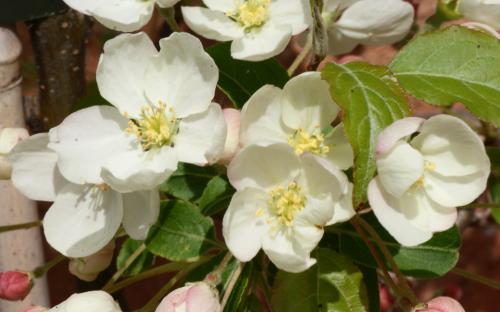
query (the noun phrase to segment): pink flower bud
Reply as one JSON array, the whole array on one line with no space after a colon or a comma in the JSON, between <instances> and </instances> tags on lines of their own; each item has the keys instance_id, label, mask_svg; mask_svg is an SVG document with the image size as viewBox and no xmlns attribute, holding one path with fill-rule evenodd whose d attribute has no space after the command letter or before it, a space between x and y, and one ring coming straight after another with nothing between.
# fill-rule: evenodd
<instances>
[{"instance_id":1,"label":"pink flower bud","mask_svg":"<svg viewBox=\"0 0 500 312\"><path fill-rule=\"evenodd\" d=\"M465 311L461 304L457 301L449 297L438 297L433 299L426 304L426 308L422 308L414 310L417 312L465 312Z\"/></svg>"},{"instance_id":2,"label":"pink flower bud","mask_svg":"<svg viewBox=\"0 0 500 312\"><path fill-rule=\"evenodd\" d=\"M83 258L71 259L69 262L69 271L75 276L84 281L93 281L96 279L100 272L104 271L111 263L113 258L114 253L115 245L114 241L112 241L102 249L96 253L92 255Z\"/></svg>"},{"instance_id":3,"label":"pink flower bud","mask_svg":"<svg viewBox=\"0 0 500 312\"><path fill-rule=\"evenodd\" d=\"M380 308L381 312L385 312L390 310L394 304L394 299L387 288L387 287L383 286L383 285L379 287L379 288Z\"/></svg>"},{"instance_id":4,"label":"pink flower bud","mask_svg":"<svg viewBox=\"0 0 500 312\"><path fill-rule=\"evenodd\" d=\"M29 273L16 271L10 271L6 272L0 272L0 299L12 301L23 300L29 293L33 285L31 276Z\"/></svg>"},{"instance_id":5,"label":"pink flower bud","mask_svg":"<svg viewBox=\"0 0 500 312\"><path fill-rule=\"evenodd\" d=\"M33 306L26 308L20 312L48 312L48 309L44 307L38 306Z\"/></svg>"},{"instance_id":6,"label":"pink flower bud","mask_svg":"<svg viewBox=\"0 0 500 312\"><path fill-rule=\"evenodd\" d=\"M219 302L217 290L202 281L197 283L189 284L170 293L164 298L156 310L156 312L221 312L221 306Z\"/></svg>"},{"instance_id":7,"label":"pink flower bud","mask_svg":"<svg viewBox=\"0 0 500 312\"><path fill-rule=\"evenodd\" d=\"M239 147L239 141L240 119L240 111L236 109L228 108L223 110L224 117L227 125L227 135L223 154L220 160L221 163L229 163L233 157L236 153Z\"/></svg>"}]
</instances>

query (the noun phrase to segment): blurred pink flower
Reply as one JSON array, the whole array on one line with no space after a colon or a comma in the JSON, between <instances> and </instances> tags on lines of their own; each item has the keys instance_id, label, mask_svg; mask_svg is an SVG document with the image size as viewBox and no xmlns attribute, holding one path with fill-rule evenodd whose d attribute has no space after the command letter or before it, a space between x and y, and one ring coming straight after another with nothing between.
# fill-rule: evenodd
<instances>
[{"instance_id":1,"label":"blurred pink flower","mask_svg":"<svg viewBox=\"0 0 500 312\"><path fill-rule=\"evenodd\" d=\"M203 282L197 282L199 283L188 284L181 288L175 290L168 294L162 301L156 310L156 312L221 312L221 307L216 289Z\"/></svg>"},{"instance_id":2,"label":"blurred pink flower","mask_svg":"<svg viewBox=\"0 0 500 312\"><path fill-rule=\"evenodd\" d=\"M416 309L415 312L465 312L465 311L461 304L457 301L449 297L436 297L430 301L426 304L426 308L420 309Z\"/></svg>"}]
</instances>

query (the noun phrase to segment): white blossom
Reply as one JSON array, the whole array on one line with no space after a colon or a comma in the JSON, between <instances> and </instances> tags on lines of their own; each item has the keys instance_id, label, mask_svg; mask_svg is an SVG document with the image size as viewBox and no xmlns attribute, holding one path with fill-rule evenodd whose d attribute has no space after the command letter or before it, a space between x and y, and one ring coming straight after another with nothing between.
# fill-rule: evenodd
<instances>
[{"instance_id":1,"label":"white blossom","mask_svg":"<svg viewBox=\"0 0 500 312\"><path fill-rule=\"evenodd\" d=\"M431 238L433 233L447 230L454 225L457 217L456 207L469 204L485 190L490 170L490 163L483 144L477 134L466 124L458 118L446 115L437 115L426 120L414 116L397 121L382 132L378 140L376 161L378 174L369 184L368 196L371 207L380 222L397 241L406 246L413 246L424 242ZM415 132L420 132L415 137L411 137Z\"/></svg>"},{"instance_id":2,"label":"white blossom","mask_svg":"<svg viewBox=\"0 0 500 312\"><path fill-rule=\"evenodd\" d=\"M309 0L202 0L208 8L198 7L182 7L182 11L185 21L193 31L207 38L220 41L232 41L231 48L231 54L233 58L251 61L260 61L274 56L282 52L286 47L292 35L299 34L308 28L311 22L311 13Z\"/></svg>"},{"instance_id":3,"label":"white blossom","mask_svg":"<svg viewBox=\"0 0 500 312\"><path fill-rule=\"evenodd\" d=\"M329 53L335 55L347 53L353 50L358 44L373 45L394 43L403 39L408 33L412 25L414 17L414 10L412 5L405 1L399 0L325 0L322 14L325 25L327 29L329 48Z\"/></svg>"},{"instance_id":4,"label":"white blossom","mask_svg":"<svg viewBox=\"0 0 500 312\"><path fill-rule=\"evenodd\" d=\"M99 312L123 312L119 306L109 294L103 291L90 291L87 292L76 294L71 295L68 299L54 307L47 312L92 312L90 311Z\"/></svg>"},{"instance_id":5,"label":"white blossom","mask_svg":"<svg viewBox=\"0 0 500 312\"><path fill-rule=\"evenodd\" d=\"M223 152L226 135L226 127L220 106L212 102L218 78L218 70L213 60L204 50L198 39L186 33L175 33L160 42L159 53L145 33L120 35L106 42L97 71L97 82L101 95L114 106L94 106L71 114L58 126L51 130L49 147L58 153L58 168L69 181L79 184L105 184L122 193L153 189L167 179L177 167L178 161L199 165L203 165L216 162Z\"/></svg>"},{"instance_id":6,"label":"white blossom","mask_svg":"<svg viewBox=\"0 0 500 312\"><path fill-rule=\"evenodd\" d=\"M323 236L323 227L331 223L336 211L344 208L337 205L349 187L347 177L328 161L309 153L299 156L286 144L278 143L268 146L250 145L245 148L233 159L228 168L228 178L237 191L233 197L223 219L223 234L229 250L241 261L250 261L261 248L278 268L291 272L301 272L312 266L317 261L309 256Z\"/></svg>"},{"instance_id":7,"label":"white blossom","mask_svg":"<svg viewBox=\"0 0 500 312\"><path fill-rule=\"evenodd\" d=\"M338 168L342 170L347 169L353 165L353 152L341 124L332 129L331 124L337 117L339 108L331 98L328 83L322 80L320 72L306 72L289 80L282 90L272 85L267 85L258 90L247 102L242 109L241 116L240 145L244 147L252 144L256 144L264 146L275 143L287 143L299 155L307 152L325 158Z\"/></svg>"},{"instance_id":8,"label":"white blossom","mask_svg":"<svg viewBox=\"0 0 500 312\"><path fill-rule=\"evenodd\" d=\"M138 30L146 24L151 18L156 3L161 8L166 8L171 7L181 0L62 0L73 9L87 15L91 15L103 25L111 29L127 32L132 32Z\"/></svg>"},{"instance_id":9,"label":"white blossom","mask_svg":"<svg viewBox=\"0 0 500 312\"><path fill-rule=\"evenodd\" d=\"M457 7L458 11L466 18L470 20L487 24L497 29L500 29L500 0L459 0Z\"/></svg>"},{"instance_id":10,"label":"white blossom","mask_svg":"<svg viewBox=\"0 0 500 312\"><path fill-rule=\"evenodd\" d=\"M71 183L62 175L57 167L57 154L46 147L49 141L47 133L35 135L18 144L13 150L9 156L12 166L12 182L19 191L32 200L54 202L43 218L43 230L48 243L55 249L66 256L74 258L86 257L97 252L110 242L121 224L132 238L142 241L146 238L149 228L158 219L160 202L158 190L139 191L125 194L121 194L104 185Z\"/></svg>"}]
</instances>

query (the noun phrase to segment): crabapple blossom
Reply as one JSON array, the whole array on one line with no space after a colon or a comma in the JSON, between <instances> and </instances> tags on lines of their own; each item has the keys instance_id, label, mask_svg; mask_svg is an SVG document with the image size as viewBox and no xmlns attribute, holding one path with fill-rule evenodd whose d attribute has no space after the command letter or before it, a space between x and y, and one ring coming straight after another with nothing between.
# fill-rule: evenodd
<instances>
[{"instance_id":1,"label":"crabapple blossom","mask_svg":"<svg viewBox=\"0 0 500 312\"><path fill-rule=\"evenodd\" d=\"M359 44L373 45L394 43L403 39L408 33L412 25L414 16L414 10L412 5L406 1L398 0L326 0L323 7L322 17L326 28L327 28L329 52L334 55L342 54L350 52Z\"/></svg>"},{"instance_id":2,"label":"crabapple blossom","mask_svg":"<svg viewBox=\"0 0 500 312\"><path fill-rule=\"evenodd\" d=\"M232 41L231 48L231 54L233 58L251 61L260 61L277 55L285 49L292 35L296 35L307 29L311 23L311 13L309 0L202 0L208 8L198 7L182 7L183 17L188 26L197 33L207 38L220 41Z\"/></svg>"},{"instance_id":3,"label":"crabapple blossom","mask_svg":"<svg viewBox=\"0 0 500 312\"><path fill-rule=\"evenodd\" d=\"M48 134L44 133L35 135L18 144L12 151L9 157L12 164L12 182L19 191L32 200L47 201L54 202L44 216L43 225L44 234L49 244L58 251L66 256L74 258L86 257L97 252L110 242L121 224L132 238L139 240L145 239L150 226L157 220L159 213L159 194L157 190L140 191L124 194L119 193L103 185L71 183L61 174L57 166L57 154L46 146L49 141Z\"/></svg>"},{"instance_id":4,"label":"crabapple blossom","mask_svg":"<svg viewBox=\"0 0 500 312\"><path fill-rule=\"evenodd\" d=\"M58 155L58 167L65 178L74 183L105 184L117 191L124 193L154 189L171 175L176 169L179 161L199 165L215 163L223 153L226 134L226 126L221 108L218 104L212 103L218 78L218 71L213 59L204 51L199 39L186 33L175 33L160 41L159 53L153 43L144 33L120 35L106 42L97 70L97 82L101 95L114 106L94 106L71 114L58 126L50 131L50 146Z\"/></svg>"},{"instance_id":5,"label":"crabapple blossom","mask_svg":"<svg viewBox=\"0 0 500 312\"><path fill-rule=\"evenodd\" d=\"M80 293L71 295L68 299L56 306L50 309L48 312L88 312L92 311L99 312L123 312L119 306L109 294L103 291L90 291L88 292Z\"/></svg>"},{"instance_id":6,"label":"crabapple blossom","mask_svg":"<svg viewBox=\"0 0 500 312\"><path fill-rule=\"evenodd\" d=\"M183 287L175 290L170 293L165 297L157 308L156 312L221 312L221 307L217 290L204 282L196 282L198 283L187 284Z\"/></svg>"},{"instance_id":7,"label":"crabapple blossom","mask_svg":"<svg viewBox=\"0 0 500 312\"><path fill-rule=\"evenodd\" d=\"M339 109L330 96L328 84L322 80L320 72L307 72L290 79L282 89L271 85L262 86L245 104L241 113L240 144L243 147L253 144L265 146L275 143L286 143L299 155L307 152L325 158L341 170L347 169L353 165L353 152L341 124L332 129L330 125L337 116Z\"/></svg>"},{"instance_id":8,"label":"crabapple blossom","mask_svg":"<svg viewBox=\"0 0 500 312\"><path fill-rule=\"evenodd\" d=\"M10 162L8 160L7 156L14 146L20 141L29 137L27 130L23 128L2 128L0 125L0 179L9 179L11 174L11 170L12 170Z\"/></svg>"},{"instance_id":9,"label":"crabapple blossom","mask_svg":"<svg viewBox=\"0 0 500 312\"><path fill-rule=\"evenodd\" d=\"M368 193L369 202L376 216L380 222L397 241L406 246L413 246L424 242L431 238L434 232L444 231L453 226L457 218L456 207L468 204L477 198L485 189L490 170L490 161L486 154L484 145L476 133L463 120L447 115L437 115L425 120L414 116L397 121L383 131L379 136L376 151L376 162L378 174L369 184ZM420 134L412 137L416 131Z\"/></svg>"},{"instance_id":10,"label":"crabapple blossom","mask_svg":"<svg viewBox=\"0 0 500 312\"><path fill-rule=\"evenodd\" d=\"M261 248L278 268L291 272L301 272L312 266L317 261L309 256L323 236L323 227L329 224L336 215L351 215L348 206L338 204L343 194L347 193L349 188L347 177L328 161L311 153L297 155L287 144L278 143L267 146L251 145L246 147L233 159L228 168L228 176L230 183L237 189L223 218L223 234L229 250L241 261L250 261Z\"/></svg>"},{"instance_id":11,"label":"crabapple blossom","mask_svg":"<svg viewBox=\"0 0 500 312\"><path fill-rule=\"evenodd\" d=\"M96 253L86 257L80 258L70 259L68 267L71 274L75 276L84 281L90 282L95 280L101 272L108 268L113 259L115 246L114 240L107 244L104 248L100 250Z\"/></svg>"},{"instance_id":12,"label":"crabapple blossom","mask_svg":"<svg viewBox=\"0 0 500 312\"><path fill-rule=\"evenodd\" d=\"M443 296L441 297L437 297L431 300L426 304L426 308L418 308L413 311L418 312L465 312L465 310L460 303L452 298Z\"/></svg>"},{"instance_id":13,"label":"crabapple blossom","mask_svg":"<svg viewBox=\"0 0 500 312\"><path fill-rule=\"evenodd\" d=\"M462 14L466 18L470 20L487 24L497 29L500 29L500 0L459 0L457 7L458 12Z\"/></svg>"},{"instance_id":14,"label":"crabapple blossom","mask_svg":"<svg viewBox=\"0 0 500 312\"><path fill-rule=\"evenodd\" d=\"M62 0L73 9L87 15L91 15L102 24L107 27L118 31L131 32L138 30L146 24L151 18L156 3L161 8L166 8L171 7L181 0L92 0Z\"/></svg>"}]
</instances>

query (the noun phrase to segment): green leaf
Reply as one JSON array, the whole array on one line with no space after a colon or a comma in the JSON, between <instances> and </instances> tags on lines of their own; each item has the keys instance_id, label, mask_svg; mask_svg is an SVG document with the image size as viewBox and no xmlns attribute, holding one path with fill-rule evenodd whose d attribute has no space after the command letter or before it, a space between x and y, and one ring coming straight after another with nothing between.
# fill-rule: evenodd
<instances>
[{"instance_id":1,"label":"green leaf","mask_svg":"<svg viewBox=\"0 0 500 312\"><path fill-rule=\"evenodd\" d=\"M173 261L191 260L203 254L212 247L219 247L221 244L216 241L213 222L211 218L203 216L199 211L197 207L187 202L173 200L171 201L162 202L160 216L156 224L151 227L150 232L146 241L147 249L154 254Z\"/></svg>"},{"instance_id":2,"label":"green leaf","mask_svg":"<svg viewBox=\"0 0 500 312\"><path fill-rule=\"evenodd\" d=\"M247 263L241 264L243 267L242 271L236 283L229 296L226 304L223 311L226 312L235 312L244 311L247 302L249 298L249 294L251 290L254 281L255 267L252 261Z\"/></svg>"},{"instance_id":3,"label":"green leaf","mask_svg":"<svg viewBox=\"0 0 500 312\"><path fill-rule=\"evenodd\" d=\"M351 262L349 258L334 251L327 249L319 248L316 253L317 264L306 271L298 274L289 273L281 271L277 274L273 289L273 295L271 299L271 303L274 311L279 312L316 312L320 311L327 312L347 312L368 311L368 302L366 289L363 283L363 276L358 267Z\"/></svg>"},{"instance_id":4,"label":"green leaf","mask_svg":"<svg viewBox=\"0 0 500 312\"><path fill-rule=\"evenodd\" d=\"M390 65L391 69L403 87L414 96L435 105L450 105L456 102L462 102L470 111L483 120L491 122L497 126L500 126L500 81L498 72L500 67L500 41L489 34L459 26L454 26L441 30L431 32L418 36L402 49Z\"/></svg>"},{"instance_id":5,"label":"green leaf","mask_svg":"<svg viewBox=\"0 0 500 312\"><path fill-rule=\"evenodd\" d=\"M363 275L363 280L367 290L368 301L369 303L369 307L368 311L380 311L379 283L378 279L378 275L376 269L358 265L358 266L361 271Z\"/></svg>"},{"instance_id":6,"label":"green leaf","mask_svg":"<svg viewBox=\"0 0 500 312\"><path fill-rule=\"evenodd\" d=\"M282 88L289 78L285 69L274 59L270 59L258 62L252 62L237 60L231 57L230 50L230 42L213 45L206 50L214 60L219 70L219 77L218 86L229 98L237 108L241 108L253 93L254 93L261 87L267 84L271 84L276 86Z\"/></svg>"},{"instance_id":7,"label":"green leaf","mask_svg":"<svg viewBox=\"0 0 500 312\"><path fill-rule=\"evenodd\" d=\"M405 275L425 278L442 276L451 270L456 264L458 260L461 241L458 229L454 227L446 231L435 234L432 239L418 246L412 247L402 246L392 238L392 236L382 227L373 214L363 216L366 220L379 234L392 255L398 267ZM337 234L340 238L340 250L343 254L347 254L358 263L369 267L376 268L376 263L369 250L359 235L349 223L344 225L331 227L326 230Z\"/></svg>"},{"instance_id":8,"label":"green leaf","mask_svg":"<svg viewBox=\"0 0 500 312\"><path fill-rule=\"evenodd\" d=\"M219 169L215 167L201 167L188 164L180 163L177 170L175 171L167 181L160 185L160 190L177 198L189 201L197 200L202 194L208 182L215 176L219 175Z\"/></svg>"},{"instance_id":9,"label":"green leaf","mask_svg":"<svg viewBox=\"0 0 500 312\"><path fill-rule=\"evenodd\" d=\"M490 160L491 164L491 172L497 175L500 175L500 148L496 147L488 146L486 148L487 154Z\"/></svg>"},{"instance_id":10,"label":"green leaf","mask_svg":"<svg viewBox=\"0 0 500 312\"><path fill-rule=\"evenodd\" d=\"M216 176L209 181L200 198L198 202L201 212L205 215L212 215L218 212L223 209L227 208L235 190L230 184L226 177Z\"/></svg>"},{"instance_id":11,"label":"green leaf","mask_svg":"<svg viewBox=\"0 0 500 312\"><path fill-rule=\"evenodd\" d=\"M495 177L491 179L490 186L490 192L491 198L493 203L498 204L500 204L500 179L496 177ZM491 214L495 221L499 224L500 224L500 209L496 208L497 209L491 209Z\"/></svg>"},{"instance_id":12,"label":"green leaf","mask_svg":"<svg viewBox=\"0 0 500 312\"><path fill-rule=\"evenodd\" d=\"M8 24L20 21L30 20L49 16L67 10L68 7L60 0L17 0L15 1L2 1L0 12L0 24Z\"/></svg>"},{"instance_id":13,"label":"green leaf","mask_svg":"<svg viewBox=\"0 0 500 312\"><path fill-rule=\"evenodd\" d=\"M125 271L123 274L125 276L133 276L138 274L144 271L153 265L154 261L154 255L149 252L150 251L145 250ZM124 266L126 261L143 243L143 241L139 241L128 238L122 245L116 260L116 264L118 271Z\"/></svg>"},{"instance_id":14,"label":"green leaf","mask_svg":"<svg viewBox=\"0 0 500 312\"><path fill-rule=\"evenodd\" d=\"M368 184L375 174L375 148L379 133L386 127L409 114L409 107L403 91L397 83L394 77L385 66L378 66L360 62L352 62L345 65L330 63L322 70L322 78L330 84L331 96L343 111L344 128L355 153L355 161L353 178L354 182L354 191L353 200L355 207L366 201L366 193Z\"/></svg>"}]
</instances>

